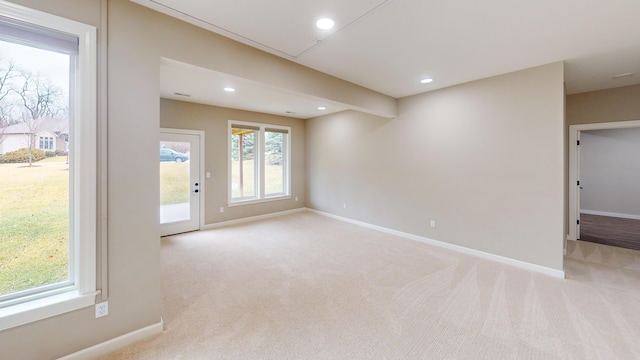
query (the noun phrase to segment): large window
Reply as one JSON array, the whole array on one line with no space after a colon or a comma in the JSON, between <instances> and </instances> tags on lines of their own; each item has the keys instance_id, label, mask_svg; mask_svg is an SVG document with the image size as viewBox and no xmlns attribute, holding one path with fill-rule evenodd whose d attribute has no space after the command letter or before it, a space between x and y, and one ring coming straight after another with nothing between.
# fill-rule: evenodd
<instances>
[{"instance_id":1,"label":"large window","mask_svg":"<svg viewBox=\"0 0 640 360\"><path fill-rule=\"evenodd\" d=\"M0 141L4 141L3 151L7 151L10 144L16 148L0 165L0 274L0 331L5 329L92 305L96 294L96 80L96 28L7 2L0 1ZM36 148L54 150L56 141L68 141L69 157L41 159ZM45 130L52 134L61 134L65 139L57 139L49 135L36 138L37 134Z\"/></svg>"},{"instance_id":2,"label":"large window","mask_svg":"<svg viewBox=\"0 0 640 360\"><path fill-rule=\"evenodd\" d=\"M289 143L291 131L289 127L234 121L229 121L229 173L230 177L229 204L249 203L290 197Z\"/></svg>"}]
</instances>

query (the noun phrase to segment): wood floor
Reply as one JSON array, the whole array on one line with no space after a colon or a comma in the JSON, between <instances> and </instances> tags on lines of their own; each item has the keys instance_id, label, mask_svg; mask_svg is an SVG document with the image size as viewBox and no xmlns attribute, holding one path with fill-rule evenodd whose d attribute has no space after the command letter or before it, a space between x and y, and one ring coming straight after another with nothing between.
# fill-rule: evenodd
<instances>
[{"instance_id":1,"label":"wood floor","mask_svg":"<svg viewBox=\"0 0 640 360\"><path fill-rule=\"evenodd\" d=\"M602 244L626 248L640 250L640 220L627 219L612 217L601 216L585 214L580 214L580 240L585 241Z\"/></svg>"}]
</instances>

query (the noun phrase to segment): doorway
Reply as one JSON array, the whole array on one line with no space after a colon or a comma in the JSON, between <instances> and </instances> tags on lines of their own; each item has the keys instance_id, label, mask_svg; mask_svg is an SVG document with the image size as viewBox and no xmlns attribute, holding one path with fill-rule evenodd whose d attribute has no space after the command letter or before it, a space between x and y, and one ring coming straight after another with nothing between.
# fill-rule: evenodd
<instances>
[{"instance_id":1,"label":"doorway","mask_svg":"<svg viewBox=\"0 0 640 360\"><path fill-rule=\"evenodd\" d=\"M161 129L160 134L159 154L160 168L160 216L161 236L165 236L180 233L199 230L201 225L203 212L202 208L203 204L202 198L204 191L204 186L201 181L201 173L203 156L202 152L204 133L200 131L173 129Z\"/></svg>"},{"instance_id":2,"label":"doorway","mask_svg":"<svg viewBox=\"0 0 640 360\"><path fill-rule=\"evenodd\" d=\"M626 121L603 123L572 125L569 128L569 216L569 222L567 240L577 240L581 238L581 231L580 226L581 220L580 216L581 208L580 191L583 185L580 181L580 137L582 131L633 128L640 127L640 120Z\"/></svg>"}]
</instances>

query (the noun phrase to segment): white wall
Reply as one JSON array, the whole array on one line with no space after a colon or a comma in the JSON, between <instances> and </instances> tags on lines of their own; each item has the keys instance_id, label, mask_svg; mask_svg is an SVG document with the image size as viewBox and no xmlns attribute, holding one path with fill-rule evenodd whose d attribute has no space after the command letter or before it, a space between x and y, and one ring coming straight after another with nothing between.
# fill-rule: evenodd
<instances>
[{"instance_id":1,"label":"white wall","mask_svg":"<svg viewBox=\"0 0 640 360\"><path fill-rule=\"evenodd\" d=\"M558 270L563 270L564 215L565 197L563 63L556 63L405 98L400 100L398 117L391 120L353 112L344 112L307 121L307 206L322 211L389 228ZM429 228L430 219L436 220L436 228Z\"/></svg>"},{"instance_id":2,"label":"white wall","mask_svg":"<svg viewBox=\"0 0 640 360\"><path fill-rule=\"evenodd\" d=\"M588 213L602 213L608 215L635 218L640 218L640 128L631 128L627 129L595 130L581 132L580 151L580 181L583 188L581 192L581 211Z\"/></svg>"},{"instance_id":3,"label":"white wall","mask_svg":"<svg viewBox=\"0 0 640 360\"><path fill-rule=\"evenodd\" d=\"M2 136L4 139L0 145L0 154L2 154L20 149L20 148L24 148L28 147L29 140L28 135L20 134L6 134Z\"/></svg>"}]
</instances>

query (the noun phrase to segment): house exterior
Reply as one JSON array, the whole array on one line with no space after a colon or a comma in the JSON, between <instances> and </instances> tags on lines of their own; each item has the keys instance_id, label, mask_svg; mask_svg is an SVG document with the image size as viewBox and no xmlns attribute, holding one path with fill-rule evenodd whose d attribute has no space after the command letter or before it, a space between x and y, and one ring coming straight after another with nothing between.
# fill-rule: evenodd
<instances>
[{"instance_id":1,"label":"house exterior","mask_svg":"<svg viewBox=\"0 0 640 360\"><path fill-rule=\"evenodd\" d=\"M4 128L0 129L0 155L23 148L29 147L30 137L33 144L34 148L46 151L67 151L69 135L69 119L64 119L42 118L27 122L11 125Z\"/></svg>"}]
</instances>

